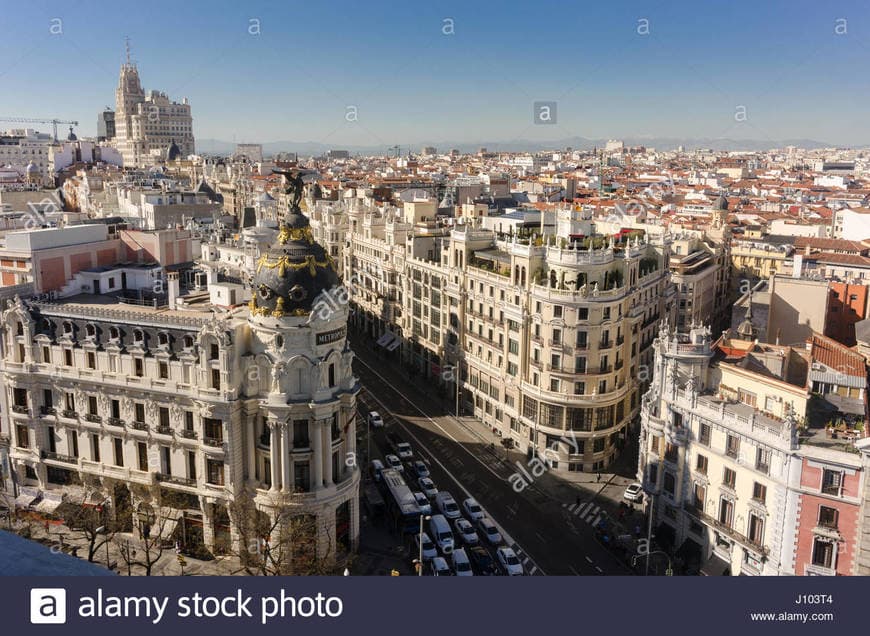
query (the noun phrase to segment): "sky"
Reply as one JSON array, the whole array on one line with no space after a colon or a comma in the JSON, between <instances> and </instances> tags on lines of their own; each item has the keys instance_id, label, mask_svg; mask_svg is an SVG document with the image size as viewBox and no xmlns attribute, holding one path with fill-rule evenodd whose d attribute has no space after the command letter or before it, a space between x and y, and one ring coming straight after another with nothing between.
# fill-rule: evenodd
<instances>
[{"instance_id":1,"label":"sky","mask_svg":"<svg viewBox=\"0 0 870 636\"><path fill-rule=\"evenodd\" d=\"M97 113L113 101L127 36L145 90L159 89L174 99L190 98L196 137L239 142L295 141L324 143L334 147L457 142L653 137L754 139L811 139L841 145L870 145L870 82L870 3L805 0L704 2L651 1L567 2L562 1L366 2L227 1L193 2L154 0L142 3L30 0L0 7L0 115L80 120L79 135L95 135ZM535 102L556 102L555 124L534 123Z\"/></svg>"}]
</instances>

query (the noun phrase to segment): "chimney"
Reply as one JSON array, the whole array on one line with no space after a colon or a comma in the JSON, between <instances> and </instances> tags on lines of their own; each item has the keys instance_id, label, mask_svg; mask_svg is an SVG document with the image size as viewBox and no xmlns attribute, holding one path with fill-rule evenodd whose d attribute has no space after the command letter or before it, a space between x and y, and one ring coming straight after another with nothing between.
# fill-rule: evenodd
<instances>
[{"instance_id":1,"label":"chimney","mask_svg":"<svg viewBox=\"0 0 870 636\"><path fill-rule=\"evenodd\" d=\"M180 294L180 287L179 276L177 272L169 272L167 275L168 299L168 305L170 309L175 309L177 300Z\"/></svg>"}]
</instances>

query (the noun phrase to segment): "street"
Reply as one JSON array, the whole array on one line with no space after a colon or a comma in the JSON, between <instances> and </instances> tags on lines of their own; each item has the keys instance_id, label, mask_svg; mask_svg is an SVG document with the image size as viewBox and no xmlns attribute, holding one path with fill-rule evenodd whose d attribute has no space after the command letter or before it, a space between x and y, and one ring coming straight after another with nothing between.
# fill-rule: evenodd
<instances>
[{"instance_id":1,"label":"street","mask_svg":"<svg viewBox=\"0 0 870 636\"><path fill-rule=\"evenodd\" d=\"M401 434L413 445L416 454L427 459L435 482L441 490L450 490L456 498L474 497L511 539L507 544L513 546L524 565L527 574L566 575L623 575L632 573L617 556L596 540L594 526L604 517L614 515L625 483L633 480L627 475L602 474L600 483L596 475L586 474L587 481L569 483L548 472L534 478L520 493L513 490L511 476L527 468L525 456L493 444L494 436L480 424L473 424L473 418L456 418L446 412L448 404L414 384L401 370L379 358L360 336L354 341L355 371L366 391L362 399L375 402L371 406L385 416L393 416Z\"/></svg>"}]
</instances>

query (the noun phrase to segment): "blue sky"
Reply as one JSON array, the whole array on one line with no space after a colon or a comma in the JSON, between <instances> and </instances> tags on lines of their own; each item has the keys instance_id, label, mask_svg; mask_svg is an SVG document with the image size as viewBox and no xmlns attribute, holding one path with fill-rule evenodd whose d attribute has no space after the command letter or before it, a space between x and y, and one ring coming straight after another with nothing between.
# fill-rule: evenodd
<instances>
[{"instance_id":1,"label":"blue sky","mask_svg":"<svg viewBox=\"0 0 870 636\"><path fill-rule=\"evenodd\" d=\"M166 2L129 3L72 1L64 2L19 2L0 13L0 115L80 119L82 135L95 134L97 111L114 103L114 91L127 35L146 90L153 88L191 99L196 137L241 141L319 141L333 146L556 139L571 137L723 137L762 139L807 138L849 145L869 144L870 5L865 2L650 2L381 2ZM557 100L557 125L532 125L533 101ZM649 35L637 34L641 19L649 20ZM453 19L454 34L442 34L446 19ZM357 108L357 122L345 121L350 106ZM845 19L846 34L835 34L838 19ZM260 35L250 35L251 20L259 20ZM734 119L739 106L745 107L746 121Z\"/></svg>"}]
</instances>

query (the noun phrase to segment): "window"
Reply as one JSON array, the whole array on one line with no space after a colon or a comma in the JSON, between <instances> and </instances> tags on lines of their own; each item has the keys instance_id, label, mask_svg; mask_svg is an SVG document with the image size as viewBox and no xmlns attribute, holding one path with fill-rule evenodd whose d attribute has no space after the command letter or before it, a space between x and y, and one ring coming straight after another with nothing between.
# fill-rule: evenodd
<instances>
[{"instance_id":1,"label":"window","mask_svg":"<svg viewBox=\"0 0 870 636\"><path fill-rule=\"evenodd\" d=\"M96 369L96 356L94 352L87 352L86 356L87 364L87 369Z\"/></svg>"},{"instance_id":2,"label":"window","mask_svg":"<svg viewBox=\"0 0 870 636\"><path fill-rule=\"evenodd\" d=\"M766 499L766 486L758 482L754 482L753 487L753 493L752 498L757 501L761 503L765 503Z\"/></svg>"},{"instance_id":3,"label":"window","mask_svg":"<svg viewBox=\"0 0 870 636\"><path fill-rule=\"evenodd\" d=\"M695 483L693 491L693 499L692 503L696 510L703 511L705 507L706 495L706 488L703 484Z\"/></svg>"},{"instance_id":4,"label":"window","mask_svg":"<svg viewBox=\"0 0 870 636\"><path fill-rule=\"evenodd\" d=\"M140 344L144 342L144 333L142 330L136 329L134 332L134 342Z\"/></svg>"},{"instance_id":5,"label":"window","mask_svg":"<svg viewBox=\"0 0 870 636\"><path fill-rule=\"evenodd\" d=\"M736 483L736 472L729 468L725 468L723 474L723 485L728 487L734 490Z\"/></svg>"},{"instance_id":6,"label":"window","mask_svg":"<svg viewBox=\"0 0 870 636\"><path fill-rule=\"evenodd\" d=\"M194 413L191 411L185 411L185 430L191 432L194 430Z\"/></svg>"},{"instance_id":7,"label":"window","mask_svg":"<svg viewBox=\"0 0 870 636\"><path fill-rule=\"evenodd\" d=\"M203 418L203 423L204 435L207 441L211 441L215 443L221 443L223 440L223 424L221 420L212 418Z\"/></svg>"},{"instance_id":8,"label":"window","mask_svg":"<svg viewBox=\"0 0 870 636\"><path fill-rule=\"evenodd\" d=\"M664 491L673 496L675 491L676 481L674 474L666 470L664 474L663 485Z\"/></svg>"},{"instance_id":9,"label":"window","mask_svg":"<svg viewBox=\"0 0 870 636\"><path fill-rule=\"evenodd\" d=\"M168 407L159 407L159 426L167 429L170 425L170 413Z\"/></svg>"},{"instance_id":10,"label":"window","mask_svg":"<svg viewBox=\"0 0 870 636\"><path fill-rule=\"evenodd\" d=\"M73 366L73 360L72 351L69 349L64 349L64 362L65 366Z\"/></svg>"},{"instance_id":11,"label":"window","mask_svg":"<svg viewBox=\"0 0 870 636\"><path fill-rule=\"evenodd\" d=\"M583 395L585 392L585 383L583 382L575 382L574 385L574 394L577 395Z\"/></svg>"},{"instance_id":12,"label":"window","mask_svg":"<svg viewBox=\"0 0 870 636\"><path fill-rule=\"evenodd\" d=\"M559 392L560 388L560 381L557 379L551 379L550 382L550 391L553 392Z\"/></svg>"},{"instance_id":13,"label":"window","mask_svg":"<svg viewBox=\"0 0 870 636\"><path fill-rule=\"evenodd\" d=\"M187 466L188 478L192 480L197 480L196 461L196 453L193 451L188 451L187 456Z\"/></svg>"},{"instance_id":14,"label":"window","mask_svg":"<svg viewBox=\"0 0 870 636\"><path fill-rule=\"evenodd\" d=\"M96 335L96 330L94 325L92 324L87 324L85 328L87 338L94 338Z\"/></svg>"},{"instance_id":15,"label":"window","mask_svg":"<svg viewBox=\"0 0 870 636\"><path fill-rule=\"evenodd\" d=\"M738 400L746 404L755 408L757 403L757 397L754 393L746 391L742 389L738 389Z\"/></svg>"},{"instance_id":16,"label":"window","mask_svg":"<svg viewBox=\"0 0 870 636\"><path fill-rule=\"evenodd\" d=\"M91 434L91 447L92 461L100 462L100 445L99 436L96 434Z\"/></svg>"},{"instance_id":17,"label":"window","mask_svg":"<svg viewBox=\"0 0 870 636\"><path fill-rule=\"evenodd\" d=\"M838 525L838 516L839 512L836 508L825 506L819 506L819 512L818 525L821 527L831 529L837 529Z\"/></svg>"},{"instance_id":18,"label":"window","mask_svg":"<svg viewBox=\"0 0 870 636\"><path fill-rule=\"evenodd\" d=\"M739 437L728 434L726 438L726 456L733 458L737 458L739 453L739 449L740 441Z\"/></svg>"},{"instance_id":19,"label":"window","mask_svg":"<svg viewBox=\"0 0 870 636\"><path fill-rule=\"evenodd\" d=\"M219 359L219 347L217 343L212 343L209 350L210 352L209 356L209 360L215 360Z\"/></svg>"},{"instance_id":20,"label":"window","mask_svg":"<svg viewBox=\"0 0 870 636\"><path fill-rule=\"evenodd\" d=\"M512 362L508 362L507 367L507 371L509 375L513 376L517 376L518 372L518 366L516 363Z\"/></svg>"},{"instance_id":21,"label":"window","mask_svg":"<svg viewBox=\"0 0 870 636\"><path fill-rule=\"evenodd\" d=\"M17 448L29 448L29 431L28 426L20 424L16 426Z\"/></svg>"},{"instance_id":22,"label":"window","mask_svg":"<svg viewBox=\"0 0 870 636\"><path fill-rule=\"evenodd\" d=\"M294 448L308 448L310 445L308 420L302 419L297 420L293 420L293 444Z\"/></svg>"},{"instance_id":23,"label":"window","mask_svg":"<svg viewBox=\"0 0 870 636\"><path fill-rule=\"evenodd\" d=\"M582 307L583 308L578 308L578 319L581 320L588 320L588 308Z\"/></svg>"},{"instance_id":24,"label":"window","mask_svg":"<svg viewBox=\"0 0 870 636\"><path fill-rule=\"evenodd\" d=\"M815 537L813 545L812 564L815 566L831 569L833 565L834 553L834 542L824 540L820 537Z\"/></svg>"},{"instance_id":25,"label":"window","mask_svg":"<svg viewBox=\"0 0 870 636\"><path fill-rule=\"evenodd\" d=\"M161 346L167 346L169 343L169 338L168 334L164 332L160 332L159 334L158 332L158 345Z\"/></svg>"},{"instance_id":26,"label":"window","mask_svg":"<svg viewBox=\"0 0 870 636\"><path fill-rule=\"evenodd\" d=\"M217 460L207 459L206 461L207 473L207 480L209 484L224 486L224 465L222 461Z\"/></svg>"},{"instance_id":27,"label":"window","mask_svg":"<svg viewBox=\"0 0 870 636\"><path fill-rule=\"evenodd\" d=\"M719 522L729 528L731 527L733 519L733 513L734 505L730 500L723 498L720 501L719 518Z\"/></svg>"},{"instance_id":28,"label":"window","mask_svg":"<svg viewBox=\"0 0 870 636\"><path fill-rule=\"evenodd\" d=\"M169 379L169 367L167 362L160 361L162 362L158 362L158 374L160 379Z\"/></svg>"},{"instance_id":29,"label":"window","mask_svg":"<svg viewBox=\"0 0 870 636\"><path fill-rule=\"evenodd\" d=\"M147 472L149 470L147 454L147 445L143 442L137 442L138 470Z\"/></svg>"},{"instance_id":30,"label":"window","mask_svg":"<svg viewBox=\"0 0 870 636\"><path fill-rule=\"evenodd\" d=\"M42 358L43 362L47 363L51 363L51 355L50 348L47 346L43 346L42 351Z\"/></svg>"},{"instance_id":31,"label":"window","mask_svg":"<svg viewBox=\"0 0 870 636\"><path fill-rule=\"evenodd\" d=\"M116 466L122 467L124 466L123 449L123 440L119 437L113 438L114 458L114 462Z\"/></svg>"},{"instance_id":32,"label":"window","mask_svg":"<svg viewBox=\"0 0 870 636\"><path fill-rule=\"evenodd\" d=\"M701 474L706 475L708 468L708 458L703 455L698 455L696 461L696 471Z\"/></svg>"},{"instance_id":33,"label":"window","mask_svg":"<svg viewBox=\"0 0 870 636\"><path fill-rule=\"evenodd\" d=\"M561 336L562 334L561 329L553 329L552 332L553 345L560 345L561 343Z\"/></svg>"},{"instance_id":34,"label":"window","mask_svg":"<svg viewBox=\"0 0 870 636\"><path fill-rule=\"evenodd\" d=\"M762 517L751 512L749 516L748 533L748 539L754 544L759 546L763 545L764 525L764 521Z\"/></svg>"},{"instance_id":35,"label":"window","mask_svg":"<svg viewBox=\"0 0 870 636\"><path fill-rule=\"evenodd\" d=\"M756 469L765 474L769 474L771 453L770 451L759 447L756 452Z\"/></svg>"},{"instance_id":36,"label":"window","mask_svg":"<svg viewBox=\"0 0 870 636\"><path fill-rule=\"evenodd\" d=\"M139 358L134 358L134 375L137 377L142 377L144 374L144 363L143 359Z\"/></svg>"},{"instance_id":37,"label":"window","mask_svg":"<svg viewBox=\"0 0 870 636\"><path fill-rule=\"evenodd\" d=\"M97 415L98 411L98 405L96 396L87 396L88 408L88 414L93 415Z\"/></svg>"},{"instance_id":38,"label":"window","mask_svg":"<svg viewBox=\"0 0 870 636\"><path fill-rule=\"evenodd\" d=\"M842 473L834 470L824 469L822 479L822 493L836 496L840 496L842 477Z\"/></svg>"},{"instance_id":39,"label":"window","mask_svg":"<svg viewBox=\"0 0 870 636\"><path fill-rule=\"evenodd\" d=\"M145 419L145 408L143 403L136 403L134 406L134 416L136 422L144 423Z\"/></svg>"},{"instance_id":40,"label":"window","mask_svg":"<svg viewBox=\"0 0 870 636\"><path fill-rule=\"evenodd\" d=\"M218 369L211 369L211 388L220 390L221 386L220 370Z\"/></svg>"},{"instance_id":41,"label":"window","mask_svg":"<svg viewBox=\"0 0 870 636\"><path fill-rule=\"evenodd\" d=\"M514 354L518 354L519 352L519 345L518 341L511 339L509 339L509 353Z\"/></svg>"},{"instance_id":42,"label":"window","mask_svg":"<svg viewBox=\"0 0 870 636\"><path fill-rule=\"evenodd\" d=\"M328 366L328 387L335 387L335 367L334 363Z\"/></svg>"},{"instance_id":43,"label":"window","mask_svg":"<svg viewBox=\"0 0 870 636\"><path fill-rule=\"evenodd\" d=\"M555 305L553 308L554 317L557 318L561 318L563 315L563 307L559 305Z\"/></svg>"},{"instance_id":44,"label":"window","mask_svg":"<svg viewBox=\"0 0 870 636\"><path fill-rule=\"evenodd\" d=\"M113 326L109 328L109 336L110 340L118 340L120 337L120 332L118 328Z\"/></svg>"}]
</instances>

